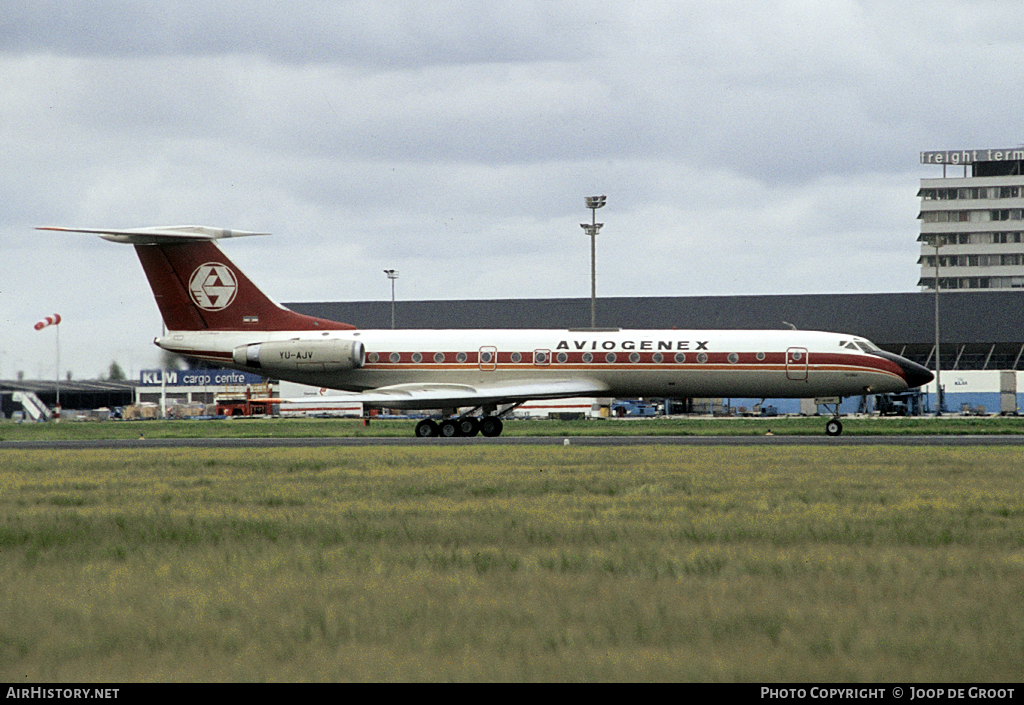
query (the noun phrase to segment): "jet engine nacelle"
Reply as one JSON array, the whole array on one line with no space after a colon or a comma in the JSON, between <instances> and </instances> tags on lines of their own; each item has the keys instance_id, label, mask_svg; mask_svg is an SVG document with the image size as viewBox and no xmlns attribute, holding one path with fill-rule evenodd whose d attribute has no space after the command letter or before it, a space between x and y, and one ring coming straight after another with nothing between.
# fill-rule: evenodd
<instances>
[{"instance_id":1,"label":"jet engine nacelle","mask_svg":"<svg viewBox=\"0 0 1024 705\"><path fill-rule=\"evenodd\" d=\"M358 369L365 364L365 348L361 341L341 340L300 340L272 341L239 346L233 350L233 360L237 365L272 371L292 371L331 372Z\"/></svg>"}]
</instances>

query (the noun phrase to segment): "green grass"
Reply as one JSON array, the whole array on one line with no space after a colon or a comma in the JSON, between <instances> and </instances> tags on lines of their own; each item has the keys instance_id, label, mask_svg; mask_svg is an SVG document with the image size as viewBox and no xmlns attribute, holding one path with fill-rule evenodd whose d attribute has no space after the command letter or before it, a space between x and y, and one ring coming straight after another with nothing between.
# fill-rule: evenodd
<instances>
[{"instance_id":1,"label":"green grass","mask_svg":"<svg viewBox=\"0 0 1024 705\"><path fill-rule=\"evenodd\" d=\"M399 419L375 420L365 427L359 419L261 419L191 421L187 420L30 423L0 422L0 441L98 439L175 438L208 437L214 438L263 437L365 437L412 436L416 421ZM502 435L517 436L634 435L764 435L768 430L777 435L823 435L826 417L729 418L727 419L699 418L687 419L603 419L572 421L538 420L509 420ZM949 435L1024 434L1024 419L1015 417L869 418L843 418L844 435Z\"/></svg>"},{"instance_id":2,"label":"green grass","mask_svg":"<svg viewBox=\"0 0 1024 705\"><path fill-rule=\"evenodd\" d=\"M0 451L0 681L415 680L1020 681L1024 674L1024 497L1020 484L1021 451L1010 448L593 448L553 446L232 450Z\"/></svg>"}]
</instances>

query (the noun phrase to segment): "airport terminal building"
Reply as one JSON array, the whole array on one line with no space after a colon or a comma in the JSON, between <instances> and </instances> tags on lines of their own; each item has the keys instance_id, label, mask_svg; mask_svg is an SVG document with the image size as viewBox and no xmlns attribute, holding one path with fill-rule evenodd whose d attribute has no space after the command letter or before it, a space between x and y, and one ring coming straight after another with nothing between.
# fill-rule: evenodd
<instances>
[{"instance_id":1,"label":"airport terminal building","mask_svg":"<svg viewBox=\"0 0 1024 705\"><path fill-rule=\"evenodd\" d=\"M919 158L922 164L942 166L942 178L922 178L918 195L921 199L920 222L920 288L934 290L937 281L940 289L963 290L1024 289L1024 146L1010 149L983 149L922 152Z\"/></svg>"}]
</instances>

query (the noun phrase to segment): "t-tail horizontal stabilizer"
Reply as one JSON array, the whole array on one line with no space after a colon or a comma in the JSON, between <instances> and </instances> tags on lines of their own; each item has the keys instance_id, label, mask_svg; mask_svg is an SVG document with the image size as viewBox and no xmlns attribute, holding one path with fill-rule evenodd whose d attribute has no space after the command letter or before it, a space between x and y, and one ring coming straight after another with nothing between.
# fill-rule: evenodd
<instances>
[{"instance_id":1,"label":"t-tail horizontal stabilizer","mask_svg":"<svg viewBox=\"0 0 1024 705\"><path fill-rule=\"evenodd\" d=\"M204 241L247 236L267 236L269 233L225 229L194 225L181 225L179 226L163 226L126 229L95 229L56 227L48 226L36 228L40 230L96 234L109 241L127 244L165 244L177 242Z\"/></svg>"}]
</instances>

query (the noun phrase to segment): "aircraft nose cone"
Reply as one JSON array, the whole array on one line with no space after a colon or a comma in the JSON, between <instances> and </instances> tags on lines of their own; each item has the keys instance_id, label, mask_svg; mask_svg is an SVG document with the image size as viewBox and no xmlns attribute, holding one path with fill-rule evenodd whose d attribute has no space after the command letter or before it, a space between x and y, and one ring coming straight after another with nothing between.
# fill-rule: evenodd
<instances>
[{"instance_id":1,"label":"aircraft nose cone","mask_svg":"<svg viewBox=\"0 0 1024 705\"><path fill-rule=\"evenodd\" d=\"M922 386L930 382L934 379L934 374L925 367L902 357L898 363L902 370L909 388L914 388Z\"/></svg>"},{"instance_id":2,"label":"aircraft nose cone","mask_svg":"<svg viewBox=\"0 0 1024 705\"><path fill-rule=\"evenodd\" d=\"M894 363L900 367L903 376L909 388L913 389L924 385L930 382L934 379L934 374L925 367L901 356L890 352L875 350L872 354L882 357Z\"/></svg>"}]
</instances>

